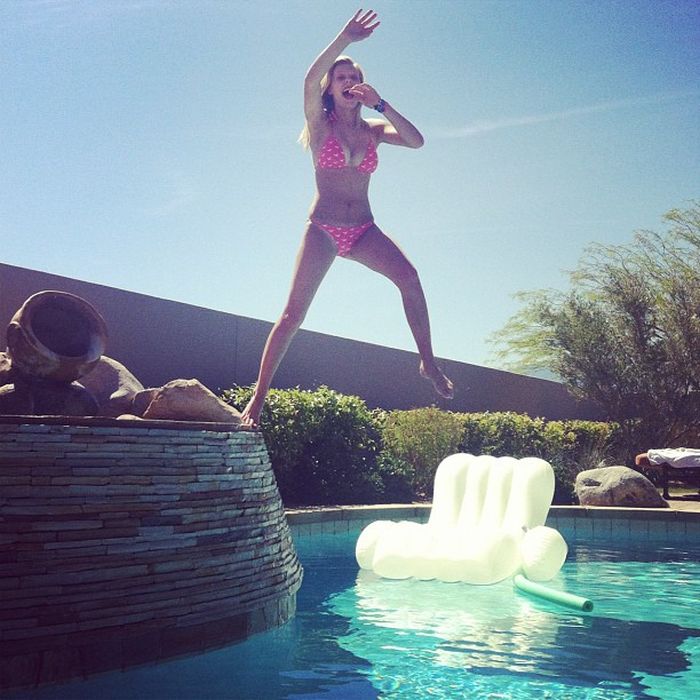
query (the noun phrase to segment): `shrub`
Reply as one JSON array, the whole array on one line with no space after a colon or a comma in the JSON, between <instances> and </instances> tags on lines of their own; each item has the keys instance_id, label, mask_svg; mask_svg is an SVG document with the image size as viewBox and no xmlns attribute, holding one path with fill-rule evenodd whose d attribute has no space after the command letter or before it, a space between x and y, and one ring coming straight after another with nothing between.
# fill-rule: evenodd
<instances>
[{"instance_id":1,"label":"shrub","mask_svg":"<svg viewBox=\"0 0 700 700\"><path fill-rule=\"evenodd\" d=\"M555 486L554 503L564 504L573 502L575 480L578 473L595 467L616 455L618 448L618 425L611 423L578 420L560 421L546 421L541 418L530 418L526 414L504 413L479 413L461 414L464 425L464 436L459 449L472 454L490 454L496 456L512 456L518 458L530 456L542 457L551 463L555 474Z\"/></svg>"},{"instance_id":2,"label":"shrub","mask_svg":"<svg viewBox=\"0 0 700 700\"><path fill-rule=\"evenodd\" d=\"M528 415L508 412L460 414L463 427L463 435L460 446L461 451L468 452L475 455L486 454L498 456L522 457L527 456L540 456L542 452L542 435L545 422L540 418L532 419Z\"/></svg>"},{"instance_id":3,"label":"shrub","mask_svg":"<svg viewBox=\"0 0 700 700\"><path fill-rule=\"evenodd\" d=\"M552 421L545 424L544 433L544 450L541 456L552 464L555 474L555 503L565 504L574 502L574 488L576 477L579 472L598 467L611 459L615 449L616 425L610 423L576 420L568 421Z\"/></svg>"},{"instance_id":4,"label":"shrub","mask_svg":"<svg viewBox=\"0 0 700 700\"><path fill-rule=\"evenodd\" d=\"M455 414L442 411L434 407L392 412L385 417L382 432L383 449L381 461L385 468L390 468L407 480L415 498L431 498L435 470L443 458L457 451L463 432L462 422Z\"/></svg>"},{"instance_id":5,"label":"shrub","mask_svg":"<svg viewBox=\"0 0 700 700\"><path fill-rule=\"evenodd\" d=\"M299 505L362 503L380 501L385 490L376 461L378 451L379 433L373 414L359 397L342 395L322 385L315 391L296 389L274 389L269 392L261 417L260 424L283 500L286 506ZM235 387L223 392L223 399L241 410L252 395L253 387Z\"/></svg>"},{"instance_id":6,"label":"shrub","mask_svg":"<svg viewBox=\"0 0 700 700\"><path fill-rule=\"evenodd\" d=\"M432 407L401 411L370 411L360 398L343 395L323 386L314 391L297 389L271 390L261 416L261 427L284 503L288 506L323 504L402 502L431 498L435 470L443 458L458 451L480 454L517 457L538 456L551 462L555 475L554 503L573 503L574 482L578 473L620 457L622 452L618 424L578 420L550 421L509 412L455 414ZM223 399L241 409L252 395L253 387L235 387L224 392Z\"/></svg>"}]
</instances>

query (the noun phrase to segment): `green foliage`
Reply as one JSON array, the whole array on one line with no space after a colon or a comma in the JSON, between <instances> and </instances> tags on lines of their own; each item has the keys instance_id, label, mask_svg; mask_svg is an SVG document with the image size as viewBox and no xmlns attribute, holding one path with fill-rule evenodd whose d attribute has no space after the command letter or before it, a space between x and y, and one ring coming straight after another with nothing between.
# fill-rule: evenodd
<instances>
[{"instance_id":1,"label":"green foliage","mask_svg":"<svg viewBox=\"0 0 700 700\"><path fill-rule=\"evenodd\" d=\"M393 457L389 451L383 450L377 455L377 475L382 484L381 492L378 496L376 502L389 503L409 503L423 499L414 486L414 480L415 470L411 464L402 460Z\"/></svg>"},{"instance_id":2,"label":"green foliage","mask_svg":"<svg viewBox=\"0 0 700 700\"><path fill-rule=\"evenodd\" d=\"M555 475L555 486L554 503L565 504L574 502L574 485L578 473L615 461L620 462L619 426L614 423L573 420L567 421L552 421L545 423L542 436L542 451L540 456L552 464Z\"/></svg>"},{"instance_id":3,"label":"green foliage","mask_svg":"<svg viewBox=\"0 0 700 700\"><path fill-rule=\"evenodd\" d=\"M460 419L454 414L432 407L403 411L392 411L385 419L382 431L383 452L381 463L407 478L414 496L420 498L431 498L434 475L437 466L443 458L457 451L463 432Z\"/></svg>"},{"instance_id":4,"label":"green foliage","mask_svg":"<svg viewBox=\"0 0 700 700\"><path fill-rule=\"evenodd\" d=\"M576 271L571 274L571 288L568 292L538 291L519 295L525 307L495 337L501 359L510 358L509 368L522 370L547 369L559 376L574 394L596 401L620 427L620 438L628 462L634 453L650 447L676 445L692 439L700 429L700 204L694 203L690 210L669 212L665 218L669 226L665 236L650 232L638 232L631 244L618 246L591 245Z\"/></svg>"},{"instance_id":5,"label":"green foliage","mask_svg":"<svg viewBox=\"0 0 700 700\"><path fill-rule=\"evenodd\" d=\"M617 432L617 425L609 423L576 420L564 421L548 421L510 412L495 412L461 414L465 432L459 450L476 455L483 454L521 458L531 456L540 457L551 463L555 474L555 503L563 504L573 502L573 491L576 475L581 471L593 468L615 456Z\"/></svg>"},{"instance_id":6,"label":"green foliage","mask_svg":"<svg viewBox=\"0 0 700 700\"><path fill-rule=\"evenodd\" d=\"M542 432L544 428L544 422L541 418L532 419L528 415L508 412L461 414L463 425L463 436L460 447L461 451L477 455L482 454L519 457L542 455Z\"/></svg>"},{"instance_id":7,"label":"green foliage","mask_svg":"<svg viewBox=\"0 0 700 700\"><path fill-rule=\"evenodd\" d=\"M271 390L261 417L261 426L284 503L289 506L354 503L405 502L431 499L435 470L443 458L456 452L516 457L539 456L552 463L556 480L554 503L572 503L575 477L580 472L617 457L619 450L619 428L615 424L586 421L548 421L510 412L457 414L430 408L387 412L379 410L370 411L360 398L340 394L324 386L312 392L298 389ZM241 409L252 395L252 387L236 387L223 393L223 399Z\"/></svg>"},{"instance_id":8,"label":"green foliage","mask_svg":"<svg viewBox=\"0 0 700 700\"><path fill-rule=\"evenodd\" d=\"M323 386L314 391L295 389L270 391L261 416L260 426L268 449L283 500L286 506L301 505L378 502L386 491L376 461L378 450L379 433L374 417L362 400L354 396L346 396ZM224 392L223 399L242 410L252 394L252 387L235 387Z\"/></svg>"}]
</instances>

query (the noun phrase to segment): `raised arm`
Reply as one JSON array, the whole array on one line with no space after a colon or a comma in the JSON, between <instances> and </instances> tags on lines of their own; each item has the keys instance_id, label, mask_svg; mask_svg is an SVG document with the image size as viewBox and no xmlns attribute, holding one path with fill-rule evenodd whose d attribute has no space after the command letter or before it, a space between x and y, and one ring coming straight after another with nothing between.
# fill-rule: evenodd
<instances>
[{"instance_id":1,"label":"raised arm","mask_svg":"<svg viewBox=\"0 0 700 700\"><path fill-rule=\"evenodd\" d=\"M380 22L375 20L378 15L370 10L364 13L359 9L356 14L350 19L336 37L313 62L306 74L304 84L304 107L307 121L311 122L322 116L321 91L320 83L332 66L335 60L349 44L360 41L370 36Z\"/></svg>"}]
</instances>

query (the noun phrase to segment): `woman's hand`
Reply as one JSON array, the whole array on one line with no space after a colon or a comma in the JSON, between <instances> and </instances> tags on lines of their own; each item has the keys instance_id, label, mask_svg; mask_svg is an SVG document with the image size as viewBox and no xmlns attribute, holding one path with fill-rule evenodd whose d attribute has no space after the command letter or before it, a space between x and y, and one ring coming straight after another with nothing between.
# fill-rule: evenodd
<instances>
[{"instance_id":1,"label":"woman's hand","mask_svg":"<svg viewBox=\"0 0 700 700\"><path fill-rule=\"evenodd\" d=\"M350 88L349 91L352 95L356 96L364 106L372 108L379 103L380 97L377 91L373 87L366 83L359 83Z\"/></svg>"},{"instance_id":2,"label":"woman's hand","mask_svg":"<svg viewBox=\"0 0 700 700\"><path fill-rule=\"evenodd\" d=\"M370 9L363 14L361 8L348 22L340 33L350 42L357 42L365 39L371 35L373 31L380 23L379 21L374 21L378 15Z\"/></svg>"}]
</instances>

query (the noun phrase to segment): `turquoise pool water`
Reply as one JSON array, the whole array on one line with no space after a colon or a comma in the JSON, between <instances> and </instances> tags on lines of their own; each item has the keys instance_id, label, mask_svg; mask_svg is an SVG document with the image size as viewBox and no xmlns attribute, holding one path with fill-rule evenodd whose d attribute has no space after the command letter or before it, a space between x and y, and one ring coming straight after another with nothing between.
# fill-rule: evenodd
<instances>
[{"instance_id":1,"label":"turquoise pool water","mask_svg":"<svg viewBox=\"0 0 700 700\"><path fill-rule=\"evenodd\" d=\"M44 699L184 699L227 698L265 700L288 698L385 698L390 699L446 698L611 700L639 698L686 699L700 696L700 545L685 547L571 543L568 561L552 585L593 598L596 606L592 614L578 613L516 593L510 581L488 587L413 581L386 581L358 572L353 553L356 535L301 537L296 544L305 569L305 580L298 597L298 615L292 623L239 644L201 655L8 697Z\"/></svg>"}]
</instances>

